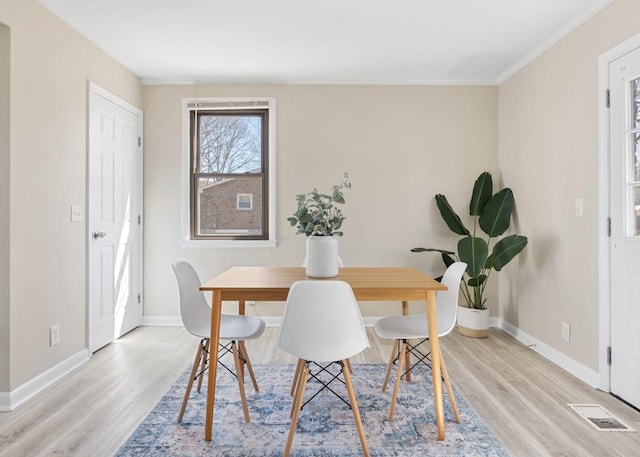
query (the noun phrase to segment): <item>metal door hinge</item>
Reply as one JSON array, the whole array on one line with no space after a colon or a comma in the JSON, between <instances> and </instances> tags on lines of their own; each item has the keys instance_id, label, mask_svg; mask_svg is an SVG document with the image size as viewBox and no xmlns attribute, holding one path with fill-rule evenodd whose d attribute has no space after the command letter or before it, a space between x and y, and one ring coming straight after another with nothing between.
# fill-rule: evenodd
<instances>
[{"instance_id":1,"label":"metal door hinge","mask_svg":"<svg viewBox=\"0 0 640 457\"><path fill-rule=\"evenodd\" d=\"M138 215L137 217L137 221L138 225L141 225L141 215Z\"/></svg>"},{"instance_id":2,"label":"metal door hinge","mask_svg":"<svg viewBox=\"0 0 640 457\"><path fill-rule=\"evenodd\" d=\"M607 347L607 364L610 365L611 365L611 347Z\"/></svg>"},{"instance_id":3,"label":"metal door hinge","mask_svg":"<svg viewBox=\"0 0 640 457\"><path fill-rule=\"evenodd\" d=\"M610 91L608 88L606 91L606 101L605 101L607 109L608 108L610 108L611 99L610 95Z\"/></svg>"},{"instance_id":4,"label":"metal door hinge","mask_svg":"<svg viewBox=\"0 0 640 457\"><path fill-rule=\"evenodd\" d=\"M141 302L141 295L142 294L138 293L137 298L138 304L142 303Z\"/></svg>"},{"instance_id":5,"label":"metal door hinge","mask_svg":"<svg viewBox=\"0 0 640 457\"><path fill-rule=\"evenodd\" d=\"M610 237L611 237L611 219L609 216L607 219L607 236Z\"/></svg>"},{"instance_id":6,"label":"metal door hinge","mask_svg":"<svg viewBox=\"0 0 640 457\"><path fill-rule=\"evenodd\" d=\"M138 137L138 147L142 146L141 145L141 137Z\"/></svg>"}]
</instances>

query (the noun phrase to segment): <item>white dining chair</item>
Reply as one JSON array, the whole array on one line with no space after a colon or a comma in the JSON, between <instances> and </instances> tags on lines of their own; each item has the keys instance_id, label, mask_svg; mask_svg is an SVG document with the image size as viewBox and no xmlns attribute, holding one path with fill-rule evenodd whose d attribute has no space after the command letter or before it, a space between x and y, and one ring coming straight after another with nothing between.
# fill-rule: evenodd
<instances>
[{"instance_id":1,"label":"white dining chair","mask_svg":"<svg viewBox=\"0 0 640 457\"><path fill-rule=\"evenodd\" d=\"M382 388L383 393L385 391L393 365L397 363L397 370L388 417L390 422L393 418L400 380L404 373L412 371L415 366L421 363L428 365L430 354L422 352L419 346L429 340L429 332L427 326L426 313L409 315L384 317L375 322L374 332L381 338L395 340ZM460 282L468 264L461 262L455 262L448 267L440 282L447 286L447 290L438 292L436 299L438 338L443 337L452 331L456 323ZM458 410L443 357L441 355L440 362L442 372L456 420L459 424L460 419ZM411 366L409 361L411 354L417 357L417 361ZM403 364L410 364L403 371ZM411 344L409 340L420 340Z\"/></svg>"},{"instance_id":2,"label":"white dining chair","mask_svg":"<svg viewBox=\"0 0 640 457\"><path fill-rule=\"evenodd\" d=\"M181 316L185 329L193 335L201 339L196 354L178 418L178 423L182 422L194 380L198 379L197 391L200 392L204 375L208 367L210 351L211 309L204 295L199 289L201 284L198 275L192 266L184 261L177 261L171 265L177 278L179 291ZM220 318L220 339L226 342L220 344L216 353L219 365L226 369L237 378L245 421L250 421L244 386L244 367L246 366L256 392L260 391L258 386L244 341L259 338L264 333L265 325L264 320L251 316L222 314ZM234 356L235 372L224 364L220 359L225 355L230 353Z\"/></svg>"},{"instance_id":3,"label":"white dining chair","mask_svg":"<svg viewBox=\"0 0 640 457\"><path fill-rule=\"evenodd\" d=\"M331 280L302 280L292 284L287 299L281 324L279 339L279 346L302 361L303 368L296 381L295 393L292 410L292 419L284 454L285 457L289 455L298 421L308 379L323 370L329 363L337 363L343 377L364 455L368 457L369 452L350 374L345 361L369 347L369 342L356 299L349 284L343 281Z\"/></svg>"},{"instance_id":4,"label":"white dining chair","mask_svg":"<svg viewBox=\"0 0 640 457\"><path fill-rule=\"evenodd\" d=\"M297 385L298 379L301 373L304 366L304 360L298 359L295 372L290 391L290 395L293 396L295 395L295 389ZM347 359L345 363L351 374L353 373L353 371L349 360ZM301 266L306 267L308 263L308 258L306 255L303 259ZM338 263L340 268L344 267L342 259L338 256Z\"/></svg>"}]
</instances>

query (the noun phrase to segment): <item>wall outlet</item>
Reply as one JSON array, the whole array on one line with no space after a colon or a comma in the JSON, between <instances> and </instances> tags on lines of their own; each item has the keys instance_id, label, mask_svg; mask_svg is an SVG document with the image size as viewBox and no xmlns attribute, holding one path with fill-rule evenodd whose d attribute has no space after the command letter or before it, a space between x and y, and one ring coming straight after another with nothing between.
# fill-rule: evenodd
<instances>
[{"instance_id":1,"label":"wall outlet","mask_svg":"<svg viewBox=\"0 0 640 457\"><path fill-rule=\"evenodd\" d=\"M576 198L575 201L575 216L580 217L582 217L584 212L584 202L582 198Z\"/></svg>"},{"instance_id":2,"label":"wall outlet","mask_svg":"<svg viewBox=\"0 0 640 457\"><path fill-rule=\"evenodd\" d=\"M570 340L570 336L571 328L569 324L567 323L562 323L562 339L567 342L571 341Z\"/></svg>"},{"instance_id":3,"label":"wall outlet","mask_svg":"<svg viewBox=\"0 0 640 457\"><path fill-rule=\"evenodd\" d=\"M56 324L50 327L50 346L52 346L57 345L60 341L60 335L59 324Z\"/></svg>"}]
</instances>

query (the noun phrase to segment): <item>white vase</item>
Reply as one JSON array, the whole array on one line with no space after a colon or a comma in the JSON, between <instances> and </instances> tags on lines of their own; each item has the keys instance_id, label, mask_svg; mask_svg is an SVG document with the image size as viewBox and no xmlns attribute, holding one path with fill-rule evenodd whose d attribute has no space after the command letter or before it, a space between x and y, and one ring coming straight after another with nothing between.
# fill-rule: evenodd
<instances>
[{"instance_id":1,"label":"white vase","mask_svg":"<svg viewBox=\"0 0 640 457\"><path fill-rule=\"evenodd\" d=\"M338 275L339 271L338 240L335 236L309 236L306 240L306 249L307 253L306 266L306 275L309 277L321 278L334 277Z\"/></svg>"},{"instance_id":2,"label":"white vase","mask_svg":"<svg viewBox=\"0 0 640 457\"><path fill-rule=\"evenodd\" d=\"M477 338L484 338L489 336L489 309L477 309L459 306L457 320L459 333L465 336Z\"/></svg>"}]
</instances>

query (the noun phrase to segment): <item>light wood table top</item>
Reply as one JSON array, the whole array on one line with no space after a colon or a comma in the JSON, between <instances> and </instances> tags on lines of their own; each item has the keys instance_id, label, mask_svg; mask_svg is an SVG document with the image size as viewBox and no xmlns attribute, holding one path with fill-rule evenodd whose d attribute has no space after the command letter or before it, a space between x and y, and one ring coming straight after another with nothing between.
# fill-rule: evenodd
<instances>
[{"instance_id":1,"label":"light wood table top","mask_svg":"<svg viewBox=\"0 0 640 457\"><path fill-rule=\"evenodd\" d=\"M219 320L223 300L237 300L243 303L248 300L259 301L286 301L290 286L297 280L341 280L350 284L358 301L395 301L424 300L429 332L432 336L429 340L432 357L432 371L438 440L444 440L444 420L439 343L437 335L436 291L448 290L445 286L417 270L412 268L376 267L341 267L337 277L323 279L306 277L305 267L252 267L239 266L231 268L203 284L199 290L212 292L211 337L211 347L217 347L219 340ZM211 357L210 362L207 395L207 405L205 425L205 441L211 441L217 370L217 357Z\"/></svg>"},{"instance_id":2,"label":"light wood table top","mask_svg":"<svg viewBox=\"0 0 640 457\"><path fill-rule=\"evenodd\" d=\"M202 285L200 291L221 291L223 300L285 301L291 284L299 280L340 280L349 283L357 299L364 301L374 301L424 300L426 291L447 290L445 286L413 268L373 267L344 267L339 269L339 275L331 278L310 278L306 276L304 267L246 267L233 267Z\"/></svg>"}]
</instances>

